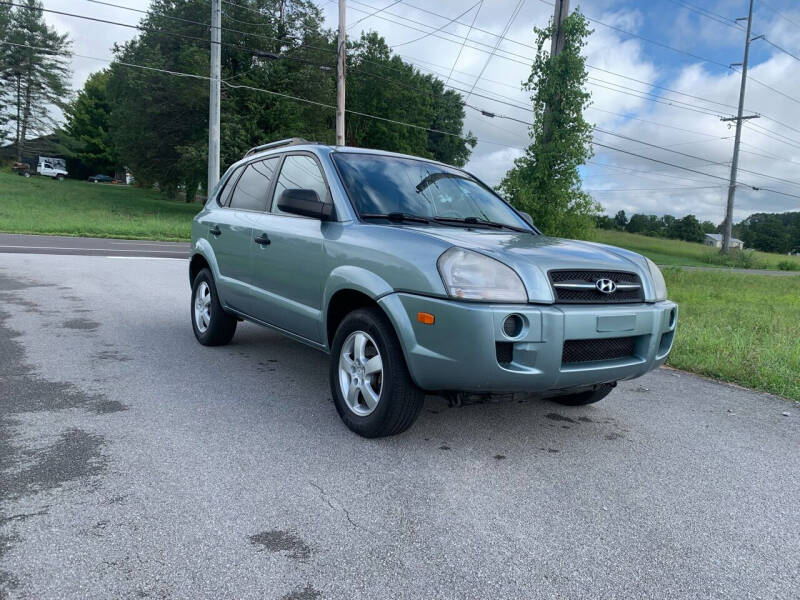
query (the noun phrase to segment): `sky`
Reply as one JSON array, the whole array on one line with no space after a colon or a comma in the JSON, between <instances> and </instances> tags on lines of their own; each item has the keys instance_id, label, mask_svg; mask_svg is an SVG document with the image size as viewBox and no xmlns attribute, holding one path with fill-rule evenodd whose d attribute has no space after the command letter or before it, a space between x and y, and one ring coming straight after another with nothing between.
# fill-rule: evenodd
<instances>
[{"instance_id":1,"label":"sky","mask_svg":"<svg viewBox=\"0 0 800 600\"><path fill-rule=\"evenodd\" d=\"M597 127L593 140L617 150L595 146L592 161L580 169L584 186L611 216L617 212L682 215L690 214L719 224L724 216L734 132L733 124L719 119L736 115L741 75L727 65L742 62L745 34L732 20L747 16L748 0L597 0L581 3L572 0L570 8L589 16L593 32L585 49L592 102L584 117ZM347 21L351 37L370 30L378 32L397 53L424 73L435 74L457 88L474 91L467 102L479 109L529 122L532 118L529 94L519 86L528 76L534 51L534 26L545 27L554 12L550 0L401 0L348 0ZM761 115L743 127L734 219L739 221L752 213L800 210L800 199L744 185L800 195L800 33L800 3L795 0L755 0L752 35L767 37L752 42L744 113ZM479 139L466 168L491 185L498 183L529 142L528 127L512 119L487 117L467 107L464 128ZM112 45L132 38L137 31L46 12L45 19L59 31L71 34L74 54L110 59ZM42 0L45 8L135 24L142 14L82 0ZM107 63L76 56L73 60L73 88L79 89L89 74ZM322 10L328 27L338 27L337 0L314 0ZM714 178L666 166L619 150L678 165L718 177ZM111 3L146 10L148 0L107 0ZM643 145L641 140L673 151Z\"/></svg>"}]
</instances>

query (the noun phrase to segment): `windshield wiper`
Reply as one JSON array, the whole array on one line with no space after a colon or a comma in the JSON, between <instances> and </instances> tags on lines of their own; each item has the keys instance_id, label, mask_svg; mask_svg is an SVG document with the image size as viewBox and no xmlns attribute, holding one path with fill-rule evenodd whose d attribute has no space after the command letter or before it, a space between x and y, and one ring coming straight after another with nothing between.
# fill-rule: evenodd
<instances>
[{"instance_id":1,"label":"windshield wiper","mask_svg":"<svg viewBox=\"0 0 800 600\"><path fill-rule=\"evenodd\" d=\"M448 224L479 225L499 229L507 229L519 232L529 232L528 230L510 225L474 217L457 218L451 217L434 217L433 221Z\"/></svg>"},{"instance_id":2,"label":"windshield wiper","mask_svg":"<svg viewBox=\"0 0 800 600\"><path fill-rule=\"evenodd\" d=\"M422 216L406 213L396 212L382 214L376 213L370 213L359 215L363 219L386 219L395 222L409 222L430 223L430 219Z\"/></svg>"}]
</instances>

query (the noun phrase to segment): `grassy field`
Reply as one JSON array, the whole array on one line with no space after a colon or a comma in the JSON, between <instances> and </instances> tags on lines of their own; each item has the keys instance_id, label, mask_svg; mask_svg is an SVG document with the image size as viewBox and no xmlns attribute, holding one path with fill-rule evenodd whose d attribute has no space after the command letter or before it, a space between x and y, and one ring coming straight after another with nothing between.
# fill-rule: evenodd
<instances>
[{"instance_id":1,"label":"grassy field","mask_svg":"<svg viewBox=\"0 0 800 600\"><path fill-rule=\"evenodd\" d=\"M676 341L668 362L672 366L800 401L800 277L778 277L767 275L727 273L723 271L688 271L668 267L664 271L670 298L679 304L680 310Z\"/></svg>"},{"instance_id":2,"label":"grassy field","mask_svg":"<svg viewBox=\"0 0 800 600\"><path fill-rule=\"evenodd\" d=\"M200 205L166 200L164 196L156 191L120 185L100 184L71 180L61 182L41 177L24 178L7 171L0 171L0 232L99 237L108 237L181 241L189 239L191 219L200 209Z\"/></svg>"},{"instance_id":3,"label":"grassy field","mask_svg":"<svg viewBox=\"0 0 800 600\"><path fill-rule=\"evenodd\" d=\"M727 264L720 264L725 261L720 255L719 250L696 243L661 238L657 238L623 232L597 229L595 232L594 241L618 246L641 253L660 265L703 266L727 266L743 268L783 269L800 270L800 257L749 251L738 260L734 258Z\"/></svg>"}]
</instances>

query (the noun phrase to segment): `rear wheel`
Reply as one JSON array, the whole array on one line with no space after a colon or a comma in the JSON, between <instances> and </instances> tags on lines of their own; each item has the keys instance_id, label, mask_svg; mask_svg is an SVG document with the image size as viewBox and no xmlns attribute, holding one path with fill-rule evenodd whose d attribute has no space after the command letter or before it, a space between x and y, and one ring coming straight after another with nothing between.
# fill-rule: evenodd
<instances>
[{"instance_id":1,"label":"rear wheel","mask_svg":"<svg viewBox=\"0 0 800 600\"><path fill-rule=\"evenodd\" d=\"M616 386L616 382L612 383L598 385L593 389L578 393L558 396L549 399L555 402L563 405L572 406L577 406L591 404L599 401L606 397Z\"/></svg>"},{"instance_id":2,"label":"rear wheel","mask_svg":"<svg viewBox=\"0 0 800 600\"><path fill-rule=\"evenodd\" d=\"M403 432L411 426L418 416L424 401L424 392L415 385L409 374L399 341L391 324L383 313L377 308L361 308L347 315L338 328L333 341L329 376L331 389L337 411L344 422L352 431L369 438L389 436Z\"/></svg>"},{"instance_id":3,"label":"rear wheel","mask_svg":"<svg viewBox=\"0 0 800 600\"><path fill-rule=\"evenodd\" d=\"M191 313L193 330L198 341L202 344L208 346L224 345L230 342L236 332L237 318L225 312L220 303L212 274L208 269L202 269L195 278L192 289Z\"/></svg>"}]
</instances>

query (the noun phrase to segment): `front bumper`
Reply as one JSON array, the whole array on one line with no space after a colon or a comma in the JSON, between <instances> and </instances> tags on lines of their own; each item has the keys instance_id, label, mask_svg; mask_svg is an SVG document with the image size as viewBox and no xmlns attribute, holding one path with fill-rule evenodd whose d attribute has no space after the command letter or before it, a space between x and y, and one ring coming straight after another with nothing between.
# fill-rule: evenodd
<instances>
[{"instance_id":1,"label":"front bumper","mask_svg":"<svg viewBox=\"0 0 800 600\"><path fill-rule=\"evenodd\" d=\"M469 303L394 292L380 299L379 303L391 319L399 337L412 378L421 388L432 391L447 390L477 392L555 392L638 377L663 364L671 349L677 321L677 305L671 301L621 305L513 305ZM565 340L599 340L609 338L630 338L632 351L627 356L579 362L564 362L562 354ZM519 315L524 326L517 337L510 338L504 333L503 324L507 315ZM417 320L419 311L435 315L435 324L427 325Z\"/></svg>"}]
</instances>

